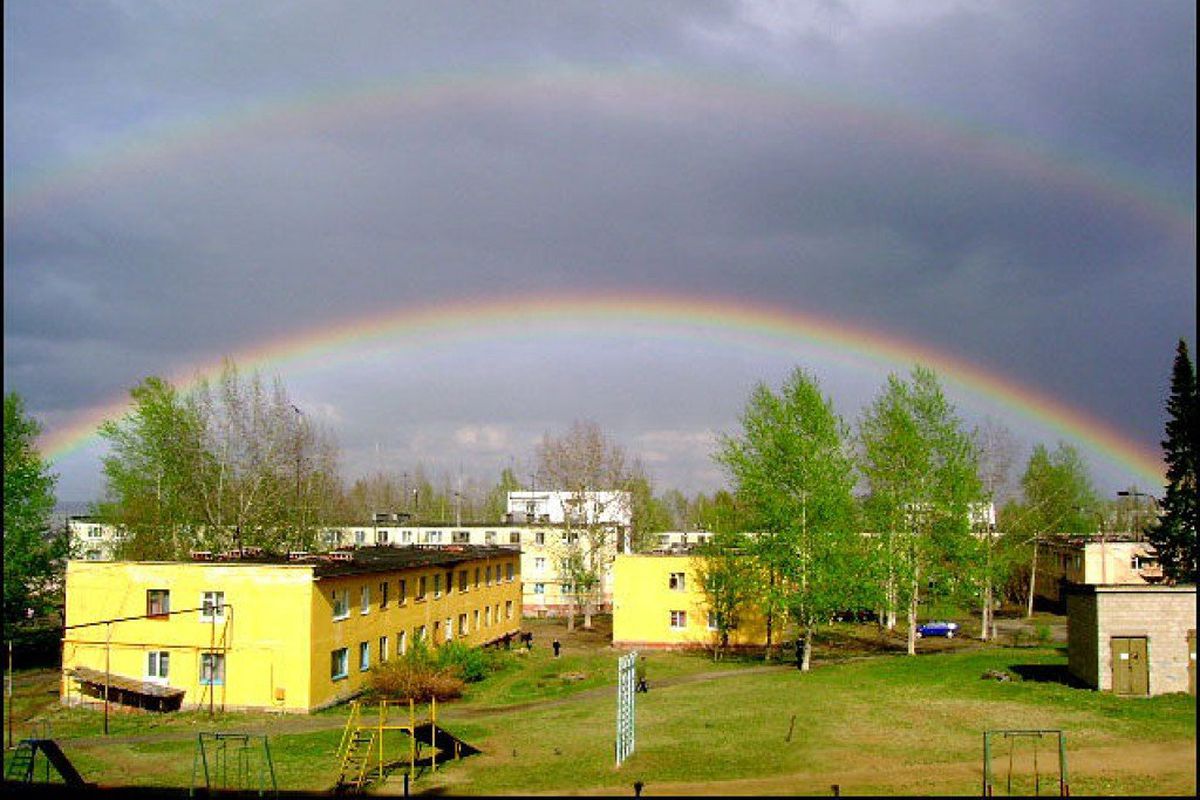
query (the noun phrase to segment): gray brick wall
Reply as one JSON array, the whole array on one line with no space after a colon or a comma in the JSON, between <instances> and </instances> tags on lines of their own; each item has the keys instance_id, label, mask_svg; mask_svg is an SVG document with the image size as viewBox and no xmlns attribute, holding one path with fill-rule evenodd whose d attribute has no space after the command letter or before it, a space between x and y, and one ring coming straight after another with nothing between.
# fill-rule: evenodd
<instances>
[{"instance_id":1,"label":"gray brick wall","mask_svg":"<svg viewBox=\"0 0 1200 800\"><path fill-rule=\"evenodd\" d=\"M1068 602L1069 670L1078 678L1102 690L1112 690L1112 668L1111 639L1115 637L1146 637L1149 665L1149 690L1151 695L1187 691L1189 654L1186 632L1196 627L1196 595L1194 587L1099 587L1093 592L1071 596Z\"/></svg>"}]
</instances>

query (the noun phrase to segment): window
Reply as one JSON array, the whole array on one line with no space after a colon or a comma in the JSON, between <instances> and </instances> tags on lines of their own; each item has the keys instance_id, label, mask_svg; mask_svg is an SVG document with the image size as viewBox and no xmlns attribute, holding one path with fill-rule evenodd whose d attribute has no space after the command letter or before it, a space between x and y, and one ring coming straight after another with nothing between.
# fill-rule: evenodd
<instances>
[{"instance_id":1,"label":"window","mask_svg":"<svg viewBox=\"0 0 1200 800\"><path fill-rule=\"evenodd\" d=\"M485 610L485 625L489 627L492 625L492 607L488 606Z\"/></svg>"},{"instance_id":2,"label":"window","mask_svg":"<svg viewBox=\"0 0 1200 800\"><path fill-rule=\"evenodd\" d=\"M427 576L421 575L418 580L418 586L415 600L424 600L426 595L427 587Z\"/></svg>"},{"instance_id":3,"label":"window","mask_svg":"<svg viewBox=\"0 0 1200 800\"><path fill-rule=\"evenodd\" d=\"M569 582L562 582L560 589L560 594L564 596L570 596L573 592L573 585Z\"/></svg>"},{"instance_id":4,"label":"window","mask_svg":"<svg viewBox=\"0 0 1200 800\"><path fill-rule=\"evenodd\" d=\"M686 616L686 612L681 610L672 610L670 613L670 627L677 630L686 628L687 623Z\"/></svg>"},{"instance_id":5,"label":"window","mask_svg":"<svg viewBox=\"0 0 1200 800\"><path fill-rule=\"evenodd\" d=\"M669 588L674 591L685 591L685 573L681 572L672 572L669 577Z\"/></svg>"},{"instance_id":6,"label":"window","mask_svg":"<svg viewBox=\"0 0 1200 800\"><path fill-rule=\"evenodd\" d=\"M435 621L433 625L432 638L432 643L436 646L441 636L441 622Z\"/></svg>"},{"instance_id":7,"label":"window","mask_svg":"<svg viewBox=\"0 0 1200 800\"><path fill-rule=\"evenodd\" d=\"M333 621L345 619L349 616L349 589L334 589L332 593Z\"/></svg>"},{"instance_id":8,"label":"window","mask_svg":"<svg viewBox=\"0 0 1200 800\"><path fill-rule=\"evenodd\" d=\"M399 631L397 635L397 656L400 657L405 655L407 651L407 631Z\"/></svg>"},{"instance_id":9,"label":"window","mask_svg":"<svg viewBox=\"0 0 1200 800\"><path fill-rule=\"evenodd\" d=\"M480 612L478 608L473 611L473 628L478 631L480 628Z\"/></svg>"},{"instance_id":10,"label":"window","mask_svg":"<svg viewBox=\"0 0 1200 800\"><path fill-rule=\"evenodd\" d=\"M459 591L464 592L468 591L468 571L464 569L459 572Z\"/></svg>"},{"instance_id":11,"label":"window","mask_svg":"<svg viewBox=\"0 0 1200 800\"><path fill-rule=\"evenodd\" d=\"M416 628L415 641L419 642L423 642L427 641L427 630L425 625L420 625Z\"/></svg>"},{"instance_id":12,"label":"window","mask_svg":"<svg viewBox=\"0 0 1200 800\"><path fill-rule=\"evenodd\" d=\"M91 561L97 561L101 560L101 551L93 549L86 552L86 560Z\"/></svg>"},{"instance_id":13,"label":"window","mask_svg":"<svg viewBox=\"0 0 1200 800\"><path fill-rule=\"evenodd\" d=\"M386 529L381 531L377 532L377 544L387 544L389 541L389 533Z\"/></svg>"},{"instance_id":14,"label":"window","mask_svg":"<svg viewBox=\"0 0 1200 800\"><path fill-rule=\"evenodd\" d=\"M510 532L509 539L510 544L520 544L520 536L519 532Z\"/></svg>"},{"instance_id":15,"label":"window","mask_svg":"<svg viewBox=\"0 0 1200 800\"><path fill-rule=\"evenodd\" d=\"M450 570L445 573L446 594L449 595L453 589L454 583L454 570Z\"/></svg>"},{"instance_id":16,"label":"window","mask_svg":"<svg viewBox=\"0 0 1200 800\"><path fill-rule=\"evenodd\" d=\"M331 680L340 680L348 677L348 648L343 647L332 651L331 656Z\"/></svg>"},{"instance_id":17,"label":"window","mask_svg":"<svg viewBox=\"0 0 1200 800\"><path fill-rule=\"evenodd\" d=\"M102 532L101 527L97 526L90 526L87 533L88 538L97 539L102 538Z\"/></svg>"},{"instance_id":18,"label":"window","mask_svg":"<svg viewBox=\"0 0 1200 800\"><path fill-rule=\"evenodd\" d=\"M163 616L169 614L169 590L161 589L149 589L146 594L146 612L147 616Z\"/></svg>"},{"instance_id":19,"label":"window","mask_svg":"<svg viewBox=\"0 0 1200 800\"><path fill-rule=\"evenodd\" d=\"M496 543L496 531L485 531L484 544L492 545Z\"/></svg>"},{"instance_id":20,"label":"window","mask_svg":"<svg viewBox=\"0 0 1200 800\"><path fill-rule=\"evenodd\" d=\"M224 622L224 595L223 591L206 591L202 593L200 620L202 622Z\"/></svg>"},{"instance_id":21,"label":"window","mask_svg":"<svg viewBox=\"0 0 1200 800\"><path fill-rule=\"evenodd\" d=\"M200 674L200 685L224 685L225 655L220 653L201 653Z\"/></svg>"},{"instance_id":22,"label":"window","mask_svg":"<svg viewBox=\"0 0 1200 800\"><path fill-rule=\"evenodd\" d=\"M509 599L505 604L505 619L511 619L513 615L513 602ZM497 603L497 621L499 618L499 606Z\"/></svg>"},{"instance_id":23,"label":"window","mask_svg":"<svg viewBox=\"0 0 1200 800\"><path fill-rule=\"evenodd\" d=\"M435 599L441 597L442 591L442 573L438 573L434 575L434 590L433 594Z\"/></svg>"},{"instance_id":24,"label":"window","mask_svg":"<svg viewBox=\"0 0 1200 800\"><path fill-rule=\"evenodd\" d=\"M429 531L427 534L427 543L434 544L439 544L441 541L441 531Z\"/></svg>"},{"instance_id":25,"label":"window","mask_svg":"<svg viewBox=\"0 0 1200 800\"><path fill-rule=\"evenodd\" d=\"M670 542L670 538L669 534L660 534L658 538L660 546L667 546Z\"/></svg>"},{"instance_id":26,"label":"window","mask_svg":"<svg viewBox=\"0 0 1200 800\"><path fill-rule=\"evenodd\" d=\"M539 582L533 584L533 593L536 595L545 595L545 584Z\"/></svg>"},{"instance_id":27,"label":"window","mask_svg":"<svg viewBox=\"0 0 1200 800\"><path fill-rule=\"evenodd\" d=\"M454 531L452 534L452 542L458 544L465 544L469 542L469 531Z\"/></svg>"},{"instance_id":28,"label":"window","mask_svg":"<svg viewBox=\"0 0 1200 800\"><path fill-rule=\"evenodd\" d=\"M545 533L542 531L537 531L535 534L535 543L538 545L545 545Z\"/></svg>"},{"instance_id":29,"label":"window","mask_svg":"<svg viewBox=\"0 0 1200 800\"><path fill-rule=\"evenodd\" d=\"M379 637L379 661L382 663L388 661L388 638L386 635Z\"/></svg>"},{"instance_id":30,"label":"window","mask_svg":"<svg viewBox=\"0 0 1200 800\"><path fill-rule=\"evenodd\" d=\"M543 557L535 557L534 562L534 566L535 572L539 573L545 571L546 559Z\"/></svg>"},{"instance_id":31,"label":"window","mask_svg":"<svg viewBox=\"0 0 1200 800\"><path fill-rule=\"evenodd\" d=\"M492 583L492 566L488 565L485 570L485 585L489 587Z\"/></svg>"},{"instance_id":32,"label":"window","mask_svg":"<svg viewBox=\"0 0 1200 800\"><path fill-rule=\"evenodd\" d=\"M445 632L445 642L449 642L453 640L454 633L453 626L453 619L448 617L445 620L445 624L444 628Z\"/></svg>"},{"instance_id":33,"label":"window","mask_svg":"<svg viewBox=\"0 0 1200 800\"><path fill-rule=\"evenodd\" d=\"M406 603L407 591L407 584L406 579L399 579L398 584L398 588L397 605L403 605Z\"/></svg>"},{"instance_id":34,"label":"window","mask_svg":"<svg viewBox=\"0 0 1200 800\"><path fill-rule=\"evenodd\" d=\"M480 584L481 570L479 567L476 567L474 571L474 584L475 588L478 588Z\"/></svg>"},{"instance_id":35,"label":"window","mask_svg":"<svg viewBox=\"0 0 1200 800\"><path fill-rule=\"evenodd\" d=\"M387 607L389 598L389 583L385 581L386 582L381 582L379 586L381 599L380 600L380 608L383 609Z\"/></svg>"},{"instance_id":36,"label":"window","mask_svg":"<svg viewBox=\"0 0 1200 800\"><path fill-rule=\"evenodd\" d=\"M411 543L412 539L412 532L407 530L402 532L401 539L403 543L407 544Z\"/></svg>"},{"instance_id":37,"label":"window","mask_svg":"<svg viewBox=\"0 0 1200 800\"><path fill-rule=\"evenodd\" d=\"M707 612L707 628L711 631L715 631L719 629L718 621L718 617L715 612L711 610Z\"/></svg>"},{"instance_id":38,"label":"window","mask_svg":"<svg viewBox=\"0 0 1200 800\"><path fill-rule=\"evenodd\" d=\"M506 574L506 578L508 582L512 582L514 578L515 570L515 562L507 562Z\"/></svg>"},{"instance_id":39,"label":"window","mask_svg":"<svg viewBox=\"0 0 1200 800\"><path fill-rule=\"evenodd\" d=\"M469 633L468 624L468 615L465 613L460 613L458 620L458 634L461 636L465 636Z\"/></svg>"},{"instance_id":40,"label":"window","mask_svg":"<svg viewBox=\"0 0 1200 800\"><path fill-rule=\"evenodd\" d=\"M370 585L365 585L360 588L361 608L361 614L368 614L370 610Z\"/></svg>"},{"instance_id":41,"label":"window","mask_svg":"<svg viewBox=\"0 0 1200 800\"><path fill-rule=\"evenodd\" d=\"M359 649L359 667L360 671L367 671L370 667L370 661L369 642L360 642Z\"/></svg>"},{"instance_id":42,"label":"window","mask_svg":"<svg viewBox=\"0 0 1200 800\"><path fill-rule=\"evenodd\" d=\"M155 681L164 681L168 678L169 666L169 652L165 651L153 651L148 653L146 676L148 680Z\"/></svg>"},{"instance_id":43,"label":"window","mask_svg":"<svg viewBox=\"0 0 1200 800\"><path fill-rule=\"evenodd\" d=\"M364 544L366 539L366 532L361 530L355 532L355 544L360 545Z\"/></svg>"}]
</instances>

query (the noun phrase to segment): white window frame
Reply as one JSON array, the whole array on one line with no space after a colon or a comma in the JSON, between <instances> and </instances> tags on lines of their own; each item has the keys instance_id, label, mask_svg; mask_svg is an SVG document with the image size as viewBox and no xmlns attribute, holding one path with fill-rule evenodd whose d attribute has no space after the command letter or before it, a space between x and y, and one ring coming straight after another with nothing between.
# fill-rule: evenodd
<instances>
[{"instance_id":1,"label":"white window frame","mask_svg":"<svg viewBox=\"0 0 1200 800\"><path fill-rule=\"evenodd\" d=\"M535 572L540 573L544 572L546 564L546 559L543 557L535 557L534 562L534 566Z\"/></svg>"},{"instance_id":2,"label":"white window frame","mask_svg":"<svg viewBox=\"0 0 1200 800\"><path fill-rule=\"evenodd\" d=\"M686 591L686 572L671 572L669 575L669 588L671 591L682 592Z\"/></svg>"},{"instance_id":3,"label":"white window frame","mask_svg":"<svg viewBox=\"0 0 1200 800\"><path fill-rule=\"evenodd\" d=\"M386 634L379 637L379 662L384 663L388 661L389 638Z\"/></svg>"},{"instance_id":4,"label":"white window frame","mask_svg":"<svg viewBox=\"0 0 1200 800\"><path fill-rule=\"evenodd\" d=\"M364 672L370 670L370 641L359 642L359 668L360 672Z\"/></svg>"},{"instance_id":5,"label":"white window frame","mask_svg":"<svg viewBox=\"0 0 1200 800\"><path fill-rule=\"evenodd\" d=\"M146 676L146 680L155 683L166 683L169 675L170 652L165 650L156 650L147 652Z\"/></svg>"},{"instance_id":6,"label":"white window frame","mask_svg":"<svg viewBox=\"0 0 1200 800\"><path fill-rule=\"evenodd\" d=\"M333 589L331 593L332 615L333 621L345 620L350 617L349 594L349 588Z\"/></svg>"},{"instance_id":7,"label":"white window frame","mask_svg":"<svg viewBox=\"0 0 1200 800\"><path fill-rule=\"evenodd\" d=\"M370 584L365 584L360 589L360 611L361 615L367 615L370 611L370 605L371 595Z\"/></svg>"},{"instance_id":8,"label":"white window frame","mask_svg":"<svg viewBox=\"0 0 1200 800\"><path fill-rule=\"evenodd\" d=\"M670 630L685 630L687 626L687 614L686 610L670 610Z\"/></svg>"},{"instance_id":9,"label":"white window frame","mask_svg":"<svg viewBox=\"0 0 1200 800\"><path fill-rule=\"evenodd\" d=\"M225 653L211 652L200 652L199 685L204 686L214 685L220 686L225 684ZM205 679L205 667L206 659L209 663L211 671L216 675L215 680L212 674L208 680Z\"/></svg>"},{"instance_id":10,"label":"white window frame","mask_svg":"<svg viewBox=\"0 0 1200 800\"><path fill-rule=\"evenodd\" d=\"M331 651L331 681L347 679L349 675L348 668L348 647L343 647Z\"/></svg>"},{"instance_id":11,"label":"white window frame","mask_svg":"<svg viewBox=\"0 0 1200 800\"><path fill-rule=\"evenodd\" d=\"M463 637L467 636L470 631L468 614L464 613L459 613L458 624L458 636Z\"/></svg>"},{"instance_id":12,"label":"white window frame","mask_svg":"<svg viewBox=\"0 0 1200 800\"><path fill-rule=\"evenodd\" d=\"M505 619L512 619L513 613L513 600L505 600Z\"/></svg>"},{"instance_id":13,"label":"white window frame","mask_svg":"<svg viewBox=\"0 0 1200 800\"><path fill-rule=\"evenodd\" d=\"M715 611L709 610L707 613L707 627L709 631L715 631L719 630L719 626L717 624L717 615Z\"/></svg>"},{"instance_id":14,"label":"white window frame","mask_svg":"<svg viewBox=\"0 0 1200 800\"><path fill-rule=\"evenodd\" d=\"M545 584L541 582L535 582L533 585L533 594L538 595L545 595Z\"/></svg>"},{"instance_id":15,"label":"white window frame","mask_svg":"<svg viewBox=\"0 0 1200 800\"><path fill-rule=\"evenodd\" d=\"M407 639L407 631L402 630L397 633L397 657L403 657L407 652L407 648L408 644Z\"/></svg>"},{"instance_id":16,"label":"white window frame","mask_svg":"<svg viewBox=\"0 0 1200 800\"><path fill-rule=\"evenodd\" d=\"M208 590L202 592L200 606L201 604L200 621L202 622L211 623L215 622L220 623L224 622L225 618L224 612L225 608L224 595L224 590ZM214 602L209 600L211 595L215 595ZM211 613L214 609L217 613Z\"/></svg>"},{"instance_id":17,"label":"white window frame","mask_svg":"<svg viewBox=\"0 0 1200 800\"><path fill-rule=\"evenodd\" d=\"M446 617L444 625L444 642L448 643L454 640L454 632L453 617Z\"/></svg>"}]
</instances>

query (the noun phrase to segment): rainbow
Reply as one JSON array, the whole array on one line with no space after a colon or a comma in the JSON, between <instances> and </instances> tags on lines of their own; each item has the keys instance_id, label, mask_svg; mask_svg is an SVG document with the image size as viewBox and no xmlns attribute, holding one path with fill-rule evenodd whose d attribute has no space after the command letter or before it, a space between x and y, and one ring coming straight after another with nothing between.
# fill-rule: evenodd
<instances>
[{"instance_id":1,"label":"rainbow","mask_svg":"<svg viewBox=\"0 0 1200 800\"><path fill-rule=\"evenodd\" d=\"M1172 194L1134 170L1117 163L1049 147L1040 142L950 116L934 108L900 107L881 98L843 87L804 86L757 76L638 67L580 64L549 68L490 68L468 72L397 75L370 82L334 86L205 113L142 129L120 136L76 158L34 168L6 170L5 218L16 218L120 180L137 179L186 158L313 129L359 125L381 118L414 118L470 106L590 102L601 113L659 115L665 107L702 114L757 113L786 121L789 114L869 133L881 141L894 141L941 156L956 156L968 163L1096 199L1195 244L1195 199Z\"/></svg>"},{"instance_id":2,"label":"rainbow","mask_svg":"<svg viewBox=\"0 0 1200 800\"><path fill-rule=\"evenodd\" d=\"M355 318L266 341L230 356L240 369L319 369L377 348L413 347L488 340L510 341L562 333L610 330L618 333L730 343L794 353L799 345L814 346L860 368L864 363L904 372L916 361L936 370L945 384L994 403L1017 416L1052 429L1058 436L1086 444L1151 487L1163 483L1162 458L1138 445L1112 427L1045 394L944 351L885 332L847 324L834 319L760 303L717 297L589 292L585 294L543 294L441 303ZM124 397L82 413L75 421L45 435L39 445L49 460L57 460L97 440L97 426L126 412L129 403ZM219 375L225 358L191 366L168 378L184 391Z\"/></svg>"}]
</instances>

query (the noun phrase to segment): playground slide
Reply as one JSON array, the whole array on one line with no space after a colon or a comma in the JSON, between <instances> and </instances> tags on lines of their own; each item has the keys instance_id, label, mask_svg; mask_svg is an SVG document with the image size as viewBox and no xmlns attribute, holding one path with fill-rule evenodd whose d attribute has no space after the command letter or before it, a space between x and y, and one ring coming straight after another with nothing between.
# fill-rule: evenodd
<instances>
[{"instance_id":1,"label":"playground slide","mask_svg":"<svg viewBox=\"0 0 1200 800\"><path fill-rule=\"evenodd\" d=\"M51 739L36 739L28 741L31 749L30 758L32 759L38 750L42 751L50 763L63 779L67 785L80 787L88 785L55 741Z\"/></svg>"},{"instance_id":2,"label":"playground slide","mask_svg":"<svg viewBox=\"0 0 1200 800\"><path fill-rule=\"evenodd\" d=\"M426 722L417 725L414 729L413 737L420 743L430 745L436 748L447 757L463 757L480 753L479 749L459 739L445 729L437 726L430 722Z\"/></svg>"}]
</instances>

